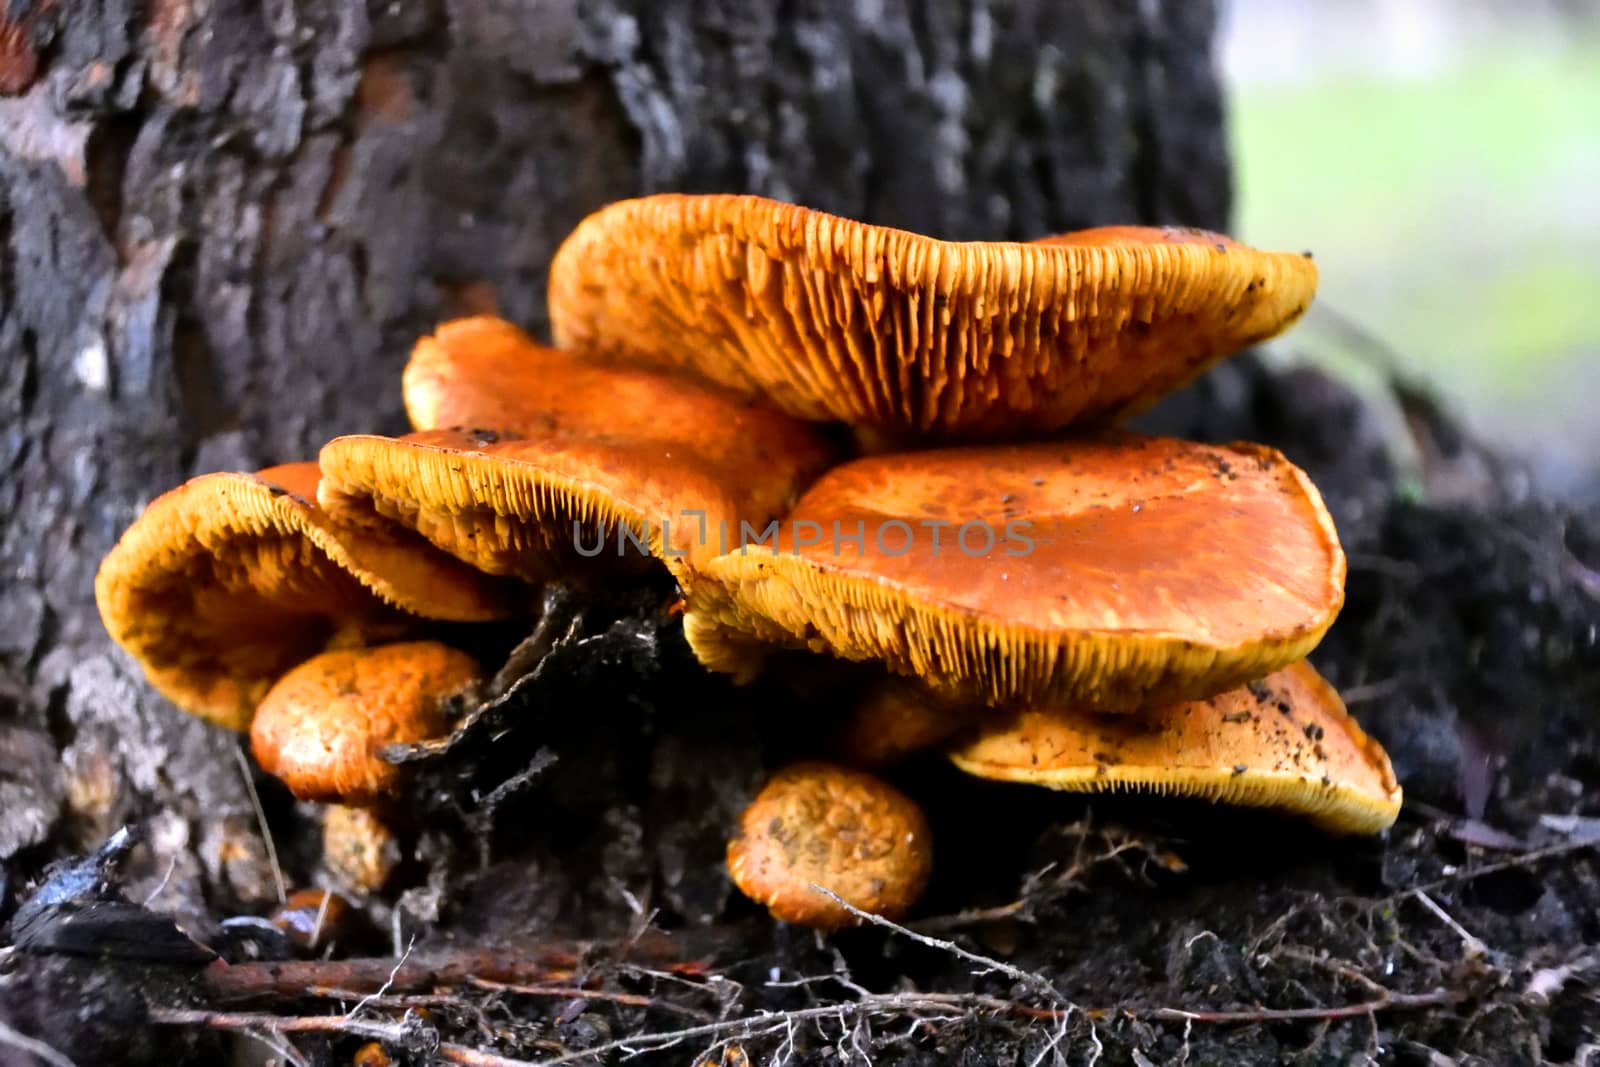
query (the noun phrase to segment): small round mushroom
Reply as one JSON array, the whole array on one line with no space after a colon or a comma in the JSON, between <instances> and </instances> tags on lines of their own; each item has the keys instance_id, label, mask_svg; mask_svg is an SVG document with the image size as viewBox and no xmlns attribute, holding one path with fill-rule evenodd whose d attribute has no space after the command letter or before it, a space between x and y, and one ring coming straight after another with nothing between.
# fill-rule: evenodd
<instances>
[{"instance_id":1,"label":"small round mushroom","mask_svg":"<svg viewBox=\"0 0 1600 1067\"><path fill-rule=\"evenodd\" d=\"M947 242L753 196L663 194L614 203L585 218L561 246L551 265L548 304L557 345L614 362L679 369L753 396L797 416L927 435L974 437L1052 431L1079 419L1110 416L1143 406L1228 354L1282 332L1302 314L1316 292L1317 268L1304 254L1257 251L1202 230L1119 227L1068 234L1033 243Z\"/></svg>"},{"instance_id":2,"label":"small round mushroom","mask_svg":"<svg viewBox=\"0 0 1600 1067\"><path fill-rule=\"evenodd\" d=\"M318 655L285 674L261 701L251 728L252 749L262 768L282 781L301 799L360 806L376 803L393 795L402 782L402 768L381 758L381 749L388 744L423 741L442 735L448 728L443 699L477 682L480 671L474 658L439 642L424 641L393 644L369 649L335 650Z\"/></svg>"},{"instance_id":3,"label":"small round mushroom","mask_svg":"<svg viewBox=\"0 0 1600 1067\"><path fill-rule=\"evenodd\" d=\"M1208 696L1301 659L1317 644L1342 606L1346 563L1332 520L1308 478L1273 449L1241 443L1224 447L1120 433L1092 439L1022 445L978 446L869 457L833 468L805 493L784 520L775 543L743 545L705 564L689 594L684 633L703 664L746 680L774 647L805 649L855 661L874 661L949 696L997 705L1048 701L1103 711L1124 711Z\"/></svg>"},{"instance_id":4,"label":"small round mushroom","mask_svg":"<svg viewBox=\"0 0 1600 1067\"><path fill-rule=\"evenodd\" d=\"M281 930L297 948L310 952L319 951L343 938L351 919L351 904L338 893L325 889L301 889L290 894L282 905L272 913L271 922Z\"/></svg>"},{"instance_id":5,"label":"small round mushroom","mask_svg":"<svg viewBox=\"0 0 1600 1067\"><path fill-rule=\"evenodd\" d=\"M1304 817L1327 831L1342 834L1372 834L1391 826L1398 814L1403 796L1386 752L1351 717L1334 689L1307 662L1301 662L1213 698L1122 716L1095 715L1064 707L1034 707L1008 717L985 717L975 738L951 749L950 758L962 770L981 778L1018 782L1077 792L1143 792L1200 798L1222 804L1269 808Z\"/></svg>"},{"instance_id":6,"label":"small round mushroom","mask_svg":"<svg viewBox=\"0 0 1600 1067\"><path fill-rule=\"evenodd\" d=\"M369 1041L360 1046L353 1055L351 1061L351 1067L394 1067L395 1061L380 1041Z\"/></svg>"},{"instance_id":7,"label":"small round mushroom","mask_svg":"<svg viewBox=\"0 0 1600 1067\"><path fill-rule=\"evenodd\" d=\"M811 885L823 886L859 910L893 919L905 914L919 898L931 873L932 837L921 809L905 794L870 774L844 767L815 762L794 765L777 773L763 788L742 815L739 834L728 845L727 866L734 883L745 895L762 904L779 920L831 930L860 922L859 918Z\"/></svg>"},{"instance_id":8,"label":"small round mushroom","mask_svg":"<svg viewBox=\"0 0 1600 1067\"><path fill-rule=\"evenodd\" d=\"M95 585L97 603L108 634L140 663L152 685L184 710L234 729L245 729L264 693L283 672L338 639L371 632L402 633L419 628L421 620L478 621L509 617L525 593L508 583L476 571L426 544L413 533L388 523L351 524L332 519L315 504L319 469L310 462L270 467L256 474L221 473L198 477L154 500L101 563Z\"/></svg>"}]
</instances>

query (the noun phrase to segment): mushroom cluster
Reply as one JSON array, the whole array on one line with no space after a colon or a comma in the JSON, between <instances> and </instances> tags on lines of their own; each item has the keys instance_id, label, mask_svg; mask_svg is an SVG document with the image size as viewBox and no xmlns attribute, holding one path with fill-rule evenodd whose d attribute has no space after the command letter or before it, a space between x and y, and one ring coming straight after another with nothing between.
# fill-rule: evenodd
<instances>
[{"instance_id":1,"label":"mushroom cluster","mask_svg":"<svg viewBox=\"0 0 1600 1067\"><path fill-rule=\"evenodd\" d=\"M410 435L336 437L313 463L198 478L154 501L102 564L95 589L106 628L178 706L251 735L256 758L301 796L377 813L401 782L378 748L448 732L447 697L475 686L479 664L437 641L438 623L530 616L540 582L601 586L664 568L677 583L687 643L705 668L750 681L777 652L806 652L874 666L875 677L833 740L833 761L783 768L756 796L728 847L729 875L780 919L827 928L910 909L931 871L930 828L915 802L876 775L903 754L941 746L962 772L1064 790L1144 790L1285 810L1335 833L1377 833L1395 820L1401 795L1387 758L1305 660L1342 607L1346 560L1316 487L1278 452L1253 444L1215 446L1132 434L1114 426L1227 355L1288 328L1313 298L1317 271L1307 255L1257 251L1203 230L1119 226L1018 243L950 243L750 196L660 195L616 203L586 218L555 255L548 294L555 348L489 316L447 323L417 343L403 377Z\"/></svg>"}]
</instances>

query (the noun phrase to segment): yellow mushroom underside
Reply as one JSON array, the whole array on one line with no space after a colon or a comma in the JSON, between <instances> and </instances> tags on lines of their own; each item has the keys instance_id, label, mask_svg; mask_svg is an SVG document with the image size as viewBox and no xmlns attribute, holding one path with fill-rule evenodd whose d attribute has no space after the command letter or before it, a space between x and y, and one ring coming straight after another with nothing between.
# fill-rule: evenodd
<instances>
[{"instance_id":1,"label":"yellow mushroom underside","mask_svg":"<svg viewBox=\"0 0 1600 1067\"><path fill-rule=\"evenodd\" d=\"M1305 311L1316 289L1317 269L1303 254L1260 252L1201 231L1122 227L1023 243L950 243L751 196L665 194L612 204L584 220L558 251L551 269L549 307L558 345L622 363L679 368L766 401L800 417L938 435L987 436L1054 430L1074 420L1113 415L1146 406L1222 357L1283 331Z\"/></svg>"},{"instance_id":2,"label":"yellow mushroom underside","mask_svg":"<svg viewBox=\"0 0 1600 1067\"><path fill-rule=\"evenodd\" d=\"M103 561L95 581L98 607L109 634L138 660L154 687L185 710L234 729L246 729L258 701L280 674L326 645L339 631L400 630L416 622L399 609L418 606L391 582L357 564L345 541L305 497L289 491L281 481L304 483L308 466L314 486L314 463L265 470L262 476L228 473L201 476L154 500ZM504 609L480 576L471 576L446 605L466 618L492 617ZM428 550L426 565L434 575L466 569ZM399 550L391 544L379 549L384 555ZM432 586L426 572L418 581Z\"/></svg>"},{"instance_id":3,"label":"yellow mushroom underside","mask_svg":"<svg viewBox=\"0 0 1600 1067\"><path fill-rule=\"evenodd\" d=\"M414 530L440 549L487 573L542 581L550 576L634 569L654 556L683 581L689 580L695 562L717 552L717 524L737 521L738 508L716 481L689 462L675 463L652 447L587 439L536 439L448 430L419 433L398 439L358 436L334 439L320 453L325 476L320 499L332 514L352 517L371 511ZM709 534L701 538L702 514Z\"/></svg>"},{"instance_id":4,"label":"yellow mushroom underside","mask_svg":"<svg viewBox=\"0 0 1600 1067\"><path fill-rule=\"evenodd\" d=\"M951 760L964 771L975 776L1080 792L1138 792L1192 797L1229 805L1271 808L1302 816L1330 832L1354 834L1377 833L1394 823L1403 797L1386 752L1351 717L1335 691L1304 661L1211 698L1124 716L1095 715L1056 707L1037 707L982 722L976 737L949 750Z\"/></svg>"},{"instance_id":5,"label":"yellow mushroom underside","mask_svg":"<svg viewBox=\"0 0 1600 1067\"><path fill-rule=\"evenodd\" d=\"M817 482L783 522L777 546L748 546L707 563L685 618L685 633L703 664L743 679L753 676L772 647L803 648L852 660L874 660L947 694L994 704L1050 699L1111 712L1204 697L1301 659L1317 644L1342 605L1345 562L1332 521L1308 478L1271 449L1251 445L1211 446L1124 434L1098 440L960 449L873 457L836 468ZM962 550L956 529L970 522L982 535L973 545L993 544L985 553ZM822 531L820 543L801 547L793 536L803 521ZM865 545L832 538L835 522L846 534L866 529ZM946 522L942 549L921 524ZM1028 522L1026 543L1010 534L1014 522ZM893 529L894 541L876 542L876 531Z\"/></svg>"},{"instance_id":6,"label":"yellow mushroom underside","mask_svg":"<svg viewBox=\"0 0 1600 1067\"><path fill-rule=\"evenodd\" d=\"M405 405L418 432L399 439L358 436L338 438L323 449L321 503L347 523L394 520L484 572L542 580L554 575L592 577L636 569L653 555L687 585L697 564L719 553L747 521L759 527L790 506L800 491L833 460L834 447L817 428L719 389L649 371L601 366L543 346L504 320L482 316L446 323L417 343L405 372Z\"/></svg>"}]
</instances>

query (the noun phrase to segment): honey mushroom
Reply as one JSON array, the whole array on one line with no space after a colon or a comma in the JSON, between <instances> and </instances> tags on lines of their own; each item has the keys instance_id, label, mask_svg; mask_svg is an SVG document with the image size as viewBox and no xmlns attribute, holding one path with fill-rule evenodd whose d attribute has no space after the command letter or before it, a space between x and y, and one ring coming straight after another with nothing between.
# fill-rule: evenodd
<instances>
[{"instance_id":1,"label":"honey mushroom","mask_svg":"<svg viewBox=\"0 0 1600 1067\"><path fill-rule=\"evenodd\" d=\"M1303 658L1324 634L1342 604L1346 563L1331 519L1310 480L1274 450L1252 445L1212 446L1126 433L1091 439L1023 445L988 445L868 457L838 466L819 479L787 515L775 545L744 545L705 564L685 618L685 635L703 664L747 680L773 648L807 649L850 660L878 662L949 696L993 704L1049 700L1105 711L1123 711L1212 695Z\"/></svg>"},{"instance_id":2,"label":"honey mushroom","mask_svg":"<svg viewBox=\"0 0 1600 1067\"><path fill-rule=\"evenodd\" d=\"M368 436L339 437L323 448L321 501L330 513L355 523L374 513L420 533L436 546L485 572L534 580L603 576L628 569L621 559L660 561L687 590L699 565L737 537L743 521L763 525L775 518L832 459L832 448L816 428L717 390L651 372L591 366L540 344L502 320L478 318L446 325L418 344L404 375L406 406L419 432L397 439Z\"/></svg>"},{"instance_id":3,"label":"honey mushroom","mask_svg":"<svg viewBox=\"0 0 1600 1067\"><path fill-rule=\"evenodd\" d=\"M932 868L931 834L921 809L908 796L873 775L846 767L814 762L793 765L773 775L744 812L738 833L728 845L727 864L730 876L741 892L767 907L775 919L825 929L835 929L861 921L840 900L860 910L893 920L908 911L922 893ZM815 885L831 891L838 900L816 890Z\"/></svg>"},{"instance_id":4,"label":"honey mushroom","mask_svg":"<svg viewBox=\"0 0 1600 1067\"><path fill-rule=\"evenodd\" d=\"M397 800L405 784L405 769L382 758L385 745L431 740L448 732L445 699L477 683L481 675L477 662L465 653L433 640L323 652L285 674L262 699L251 726L251 749L262 769L282 781L297 798L330 804L324 816L324 858L327 866L346 883L367 893L381 888L399 857L381 808Z\"/></svg>"},{"instance_id":5,"label":"honey mushroom","mask_svg":"<svg viewBox=\"0 0 1600 1067\"><path fill-rule=\"evenodd\" d=\"M1305 661L1207 699L1152 709L1133 715L1097 715L1066 706L1037 706L1007 715L979 717L973 737L951 747L949 757L962 771L978 777L1077 792L1139 792L1196 798L1226 805L1270 808L1303 818L1334 834L1373 834L1392 826L1401 806L1401 791L1386 752L1360 729L1333 688Z\"/></svg>"},{"instance_id":6,"label":"honey mushroom","mask_svg":"<svg viewBox=\"0 0 1600 1067\"><path fill-rule=\"evenodd\" d=\"M232 729L245 730L264 693L286 670L331 644L360 644L375 636L396 636L422 629L426 620L477 622L512 617L526 592L449 557L398 526L344 523L328 515L315 502L319 470L313 461L269 467L254 474L219 473L200 476L155 499L126 531L98 569L95 591L102 620L111 637L138 661L152 685L182 709Z\"/></svg>"},{"instance_id":7,"label":"honey mushroom","mask_svg":"<svg viewBox=\"0 0 1600 1067\"><path fill-rule=\"evenodd\" d=\"M950 762L973 777L1086 793L1140 793L1192 798L1225 806L1263 808L1304 820L1335 835L1380 833L1395 822L1403 796L1386 752L1361 730L1332 687L1304 660L1263 677L1210 698L1123 714L1096 713L1062 704L1038 704L1019 711L1002 711L954 702L913 681L888 676L869 684L834 738L839 756L862 770L887 767L914 753L944 747ZM926 882L928 838L914 834L894 851L888 831L873 834L874 821L858 814L866 806L904 813L899 793L869 774L809 762L784 770L750 803L729 853L729 873L742 891L785 921L831 929L857 921L855 915L810 887L819 883L862 910L893 918L909 910ZM840 874L848 867L870 880L865 885ZM851 848L871 853L865 860L854 859Z\"/></svg>"},{"instance_id":8,"label":"honey mushroom","mask_svg":"<svg viewBox=\"0 0 1600 1067\"><path fill-rule=\"evenodd\" d=\"M754 196L662 194L614 203L585 218L558 250L551 266L548 303L557 345L618 363L676 369L745 393L802 418L840 421L923 438L1040 435L1078 421L1115 416L1146 406L1227 355L1279 333L1302 315L1316 289L1317 271L1307 255L1257 251L1210 232L1179 228L1105 227L1031 242L948 242Z\"/></svg>"},{"instance_id":9,"label":"honey mushroom","mask_svg":"<svg viewBox=\"0 0 1600 1067\"><path fill-rule=\"evenodd\" d=\"M343 896L330 890L307 888L290 893L284 902L271 915L270 920L294 946L303 951L319 951L340 940L351 922L351 904Z\"/></svg>"},{"instance_id":10,"label":"honey mushroom","mask_svg":"<svg viewBox=\"0 0 1600 1067\"><path fill-rule=\"evenodd\" d=\"M1106 430L1102 424L1147 405L1229 353L1282 331L1306 309L1317 283L1309 256L1256 251L1208 231L1111 226L1024 243L949 243L753 197L664 195L613 204L584 220L556 254L548 295L558 350L491 316L448 322L417 342L402 378L411 435L336 437L313 464L196 480L153 503L102 566L96 592L109 630L180 705L239 729L250 723L257 759L301 796L327 801L325 852L356 885L380 886L396 852L380 810L404 780L377 750L444 731L439 686L476 679L477 663L447 647L334 648L418 633L418 619L501 619L525 607L527 581L603 582L664 567L683 591L688 644L706 667L749 681L776 649L801 649L888 669L839 738L839 759L872 768L958 735L950 757L970 773L1071 789L1155 789L1298 812L1334 832L1375 832L1392 823L1401 796L1386 758L1304 660L1341 608L1346 562L1331 520L1309 479L1274 450L1247 444L1212 446ZM858 917L810 886L822 884L856 909L893 918L910 910L929 876L931 836L916 803L861 769L809 762L779 771L753 801L727 854L735 884L783 920L834 929ZM804 420L843 422L873 454L841 463L827 431Z\"/></svg>"}]
</instances>

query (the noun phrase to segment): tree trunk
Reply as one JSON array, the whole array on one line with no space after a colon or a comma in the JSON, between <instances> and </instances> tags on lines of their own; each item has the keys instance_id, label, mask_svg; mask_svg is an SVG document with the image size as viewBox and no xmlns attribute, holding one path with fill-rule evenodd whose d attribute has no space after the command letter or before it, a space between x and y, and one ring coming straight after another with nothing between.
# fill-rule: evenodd
<instances>
[{"instance_id":1,"label":"tree trunk","mask_svg":"<svg viewBox=\"0 0 1600 1067\"><path fill-rule=\"evenodd\" d=\"M71 4L12 0L0 42L0 544L0 860L31 871L53 827L86 844L129 816L152 820L175 867L167 891L198 902L200 885L229 886L222 838L254 835L231 738L193 722L154 696L104 636L91 597L96 564L150 497L194 474L306 458L334 433L400 429L399 372L412 339L442 317L486 306L542 330L546 266L557 244L584 214L613 199L659 190L750 191L950 238L1021 238L1113 220L1226 225L1230 190L1219 91L1210 60L1214 7L1194 0L799 0L456 0L443 4L298 0Z\"/></svg>"}]
</instances>

